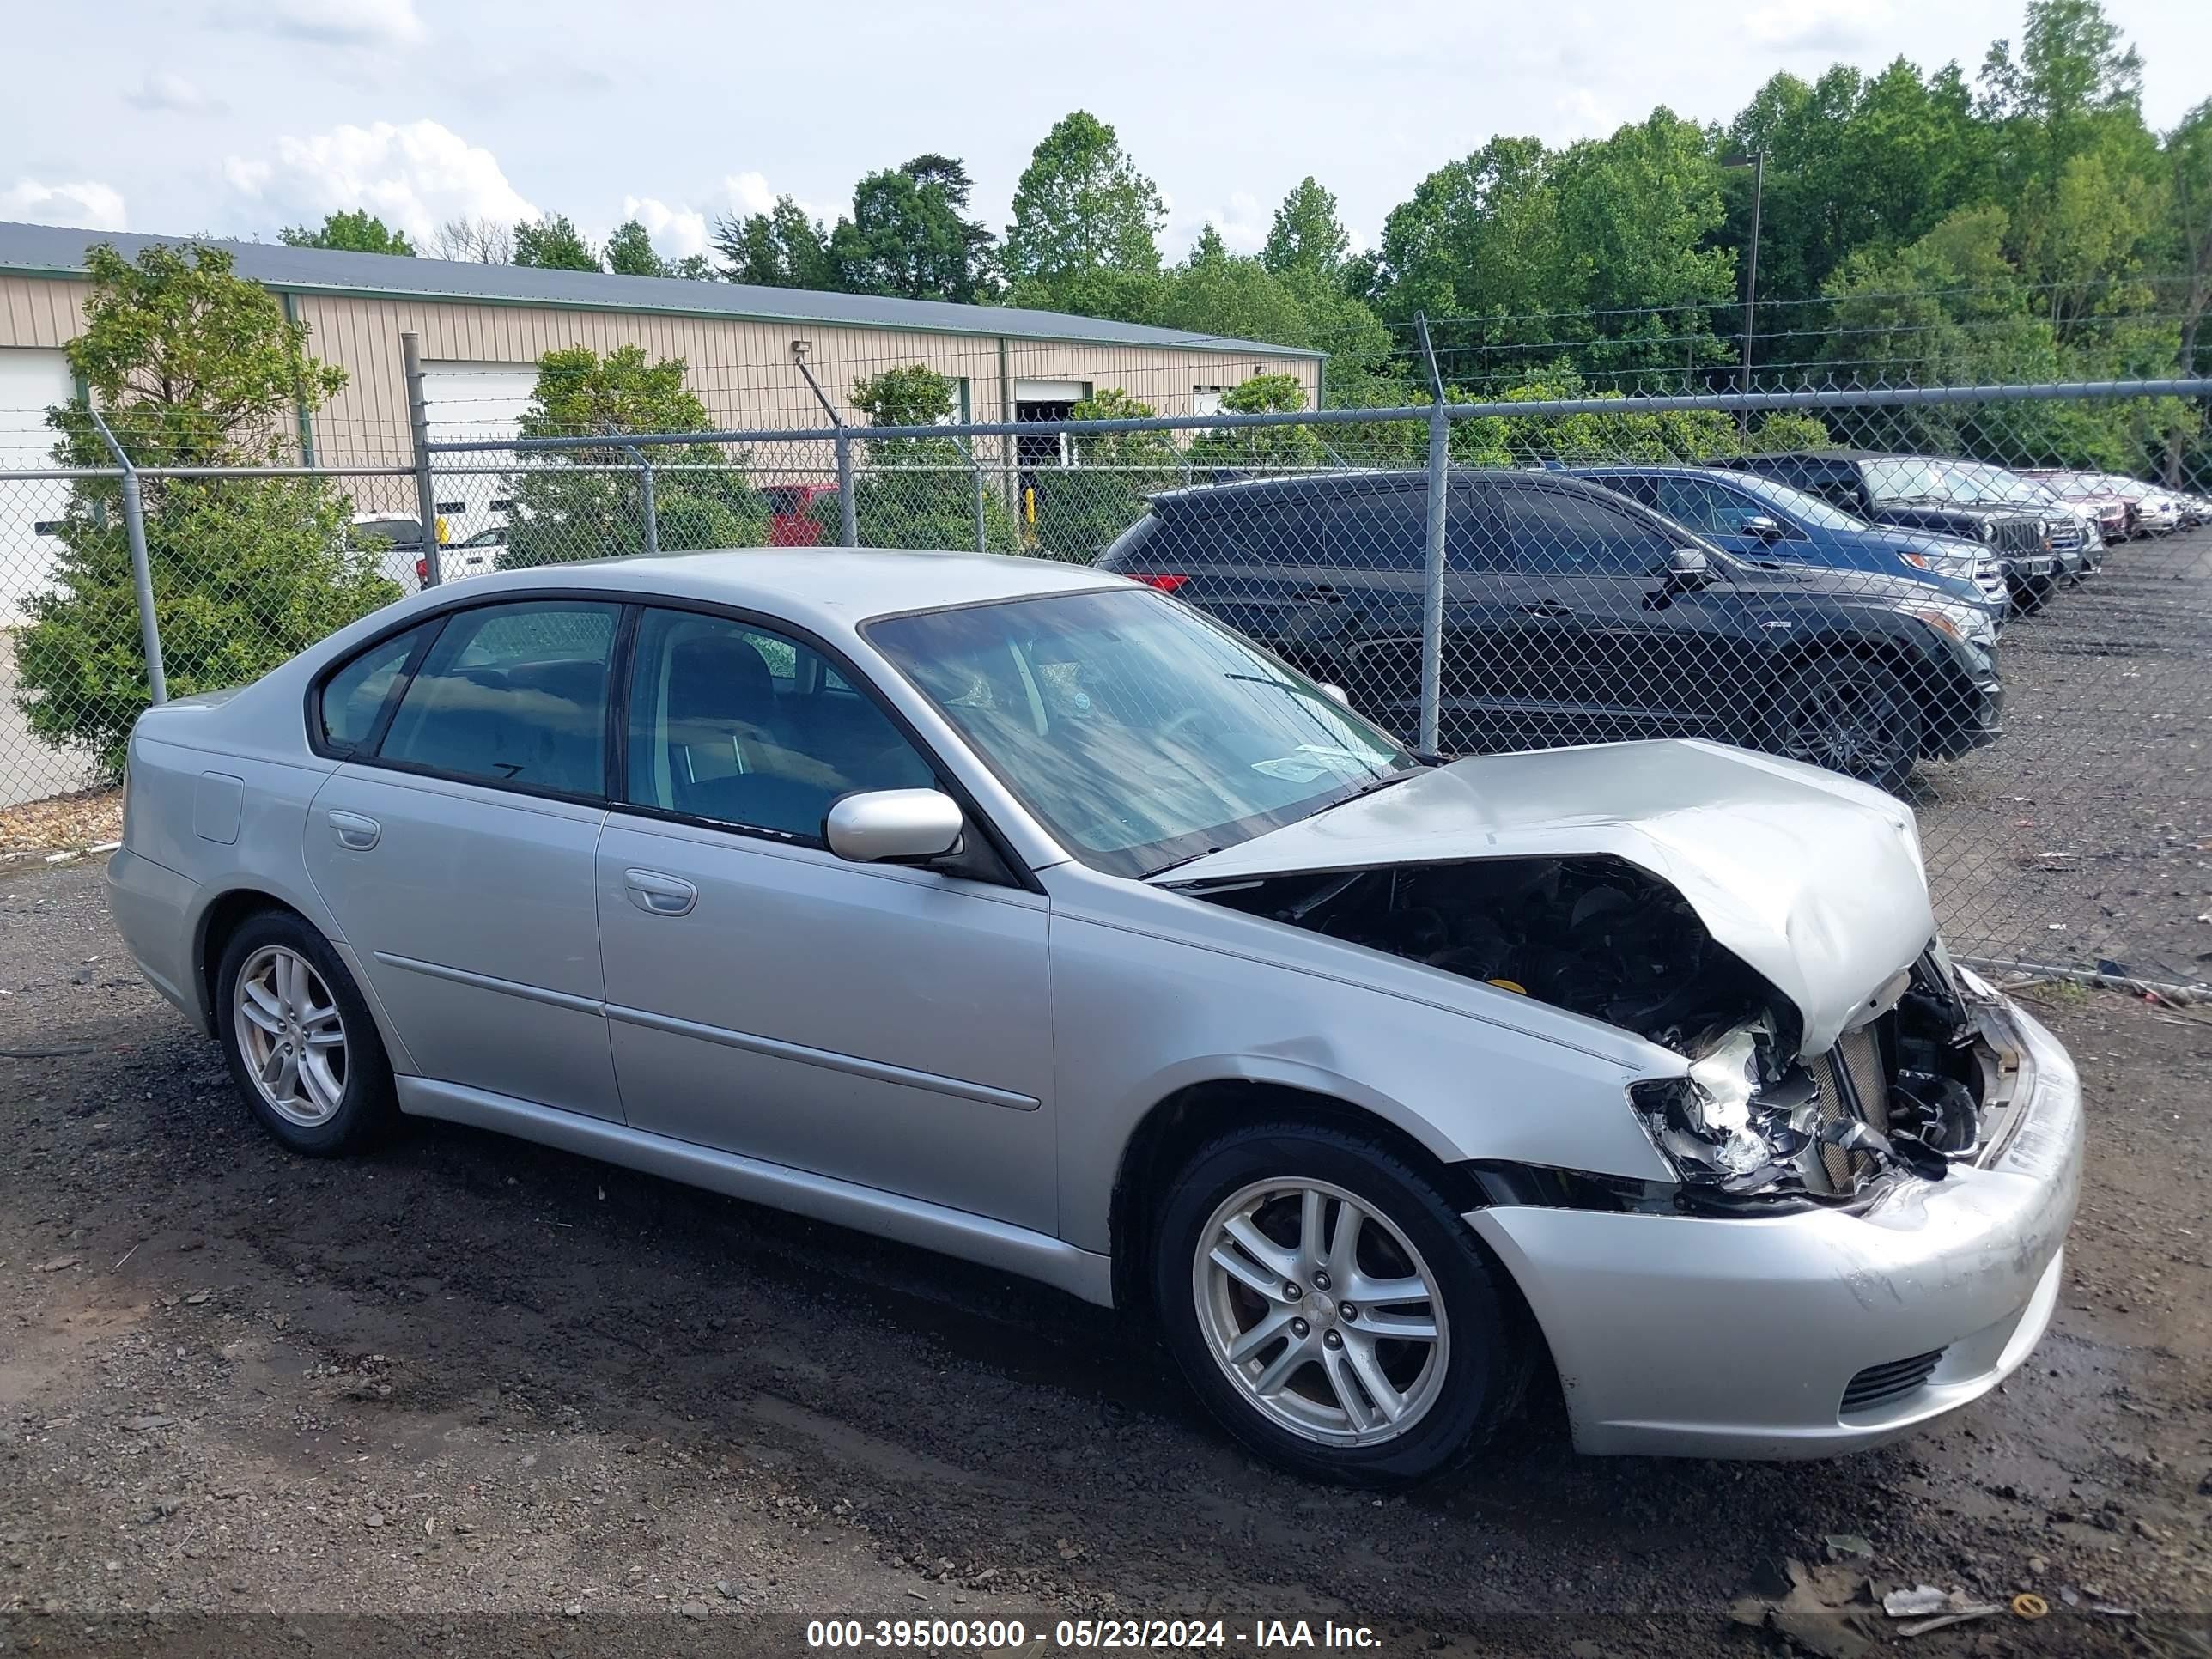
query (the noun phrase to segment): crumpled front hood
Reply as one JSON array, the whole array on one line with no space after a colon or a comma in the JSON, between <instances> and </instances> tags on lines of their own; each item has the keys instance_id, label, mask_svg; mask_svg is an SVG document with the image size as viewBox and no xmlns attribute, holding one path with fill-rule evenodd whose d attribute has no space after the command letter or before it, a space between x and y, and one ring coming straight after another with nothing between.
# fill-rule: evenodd
<instances>
[{"instance_id":1,"label":"crumpled front hood","mask_svg":"<svg viewBox=\"0 0 2212 1659\"><path fill-rule=\"evenodd\" d=\"M1739 957L1792 1002L1803 1020L1802 1055L1824 1053L1877 994L1918 957L1936 932L1911 811L1881 791L1807 765L1702 741L1653 741L1473 757L1424 772L1376 793L1176 867L1155 879L1163 886L1190 889L1267 876L1498 858L1616 857L1665 881L1680 893L1719 944Z\"/></svg>"}]
</instances>

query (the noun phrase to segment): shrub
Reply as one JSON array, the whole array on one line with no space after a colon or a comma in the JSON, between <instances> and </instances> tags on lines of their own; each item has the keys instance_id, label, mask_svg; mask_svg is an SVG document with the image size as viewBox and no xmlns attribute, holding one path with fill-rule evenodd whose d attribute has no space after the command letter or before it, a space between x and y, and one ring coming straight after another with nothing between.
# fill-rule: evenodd
<instances>
[{"instance_id":1,"label":"shrub","mask_svg":"<svg viewBox=\"0 0 2212 1659\"><path fill-rule=\"evenodd\" d=\"M337 629L399 597L399 586L377 572L374 554L346 545L350 500L319 477L170 481L149 489L145 527L168 692L174 697L248 683ZM16 700L35 736L52 747L86 751L106 780L120 778L131 727L150 699L127 544L112 483L105 498L81 489L63 524L52 590L28 601L29 623L13 641L19 684Z\"/></svg>"}]
</instances>

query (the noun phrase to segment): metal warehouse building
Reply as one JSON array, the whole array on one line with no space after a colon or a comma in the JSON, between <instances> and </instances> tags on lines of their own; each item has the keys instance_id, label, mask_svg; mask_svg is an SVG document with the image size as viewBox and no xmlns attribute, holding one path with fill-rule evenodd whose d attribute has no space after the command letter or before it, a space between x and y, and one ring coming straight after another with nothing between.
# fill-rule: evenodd
<instances>
[{"instance_id":1,"label":"metal warehouse building","mask_svg":"<svg viewBox=\"0 0 2212 1659\"><path fill-rule=\"evenodd\" d=\"M326 465L374 464L401 457L409 429L399 336L421 336L435 437L504 436L528 399L537 360L545 351L580 343L601 353L628 343L687 362L689 381L720 424L734 428L822 426L826 421L793 360L793 343L805 341L805 362L847 421L864 422L848 402L854 381L895 365L921 362L957 381L962 416L977 422L1064 418L1071 405L1097 389L1122 388L1167 416L1210 412L1223 391L1256 373L1290 373L1319 401L1321 354L1171 330L1016 308L415 258L225 241L240 274L265 284L309 330L312 351L349 373L348 387L313 419L307 440L313 460ZM61 347L81 331L86 250L105 241L131 258L149 245L195 240L0 222L0 410L41 408L71 395Z\"/></svg>"}]
</instances>

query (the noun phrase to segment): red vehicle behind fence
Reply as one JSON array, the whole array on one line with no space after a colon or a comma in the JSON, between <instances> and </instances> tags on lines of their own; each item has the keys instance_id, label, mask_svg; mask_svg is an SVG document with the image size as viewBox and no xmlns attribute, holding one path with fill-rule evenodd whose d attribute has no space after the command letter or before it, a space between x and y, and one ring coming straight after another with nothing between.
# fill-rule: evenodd
<instances>
[{"instance_id":1,"label":"red vehicle behind fence","mask_svg":"<svg viewBox=\"0 0 2212 1659\"><path fill-rule=\"evenodd\" d=\"M772 484L761 489L772 513L768 544L779 547L817 545L835 539L834 535L825 534L817 503L836 501L837 492L835 483Z\"/></svg>"}]
</instances>

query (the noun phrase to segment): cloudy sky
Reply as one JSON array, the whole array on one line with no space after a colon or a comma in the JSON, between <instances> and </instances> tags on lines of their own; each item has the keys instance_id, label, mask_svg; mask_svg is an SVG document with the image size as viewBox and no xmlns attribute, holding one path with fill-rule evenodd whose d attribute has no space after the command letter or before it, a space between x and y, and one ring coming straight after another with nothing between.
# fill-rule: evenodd
<instances>
[{"instance_id":1,"label":"cloudy sky","mask_svg":"<svg viewBox=\"0 0 2212 1659\"><path fill-rule=\"evenodd\" d=\"M363 205L416 237L458 214L510 221L561 210L596 237L635 214L669 255L696 252L714 215L757 210L784 192L832 217L859 174L931 149L964 157L978 185L977 208L999 228L1028 151L1059 115L1081 106L1109 121L1172 204L1165 252L1176 258L1209 219L1235 248L1256 248L1276 201L1309 172L1339 193L1353 233L1365 241L1425 172L1504 131L1560 142L1607 131L1662 101L1698 121L1727 119L1778 67L1811 76L1838 58L1873 69L1902 52L1929 69L1954 57L1975 70L1991 40L2019 32L2017 0L1571 0L1544 6L1425 0L1207 5L1145 0L1077 9L993 0L846 0L838 6L586 0L112 0L98 9L41 4L12 11L9 96L0 107L0 218L163 233L272 236L279 226ZM2212 6L2175 0L2106 0L2144 58L2147 114L2163 127L2212 90Z\"/></svg>"}]
</instances>

